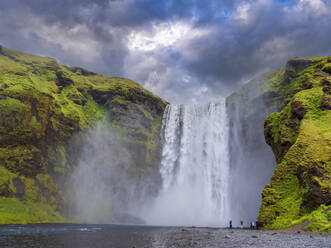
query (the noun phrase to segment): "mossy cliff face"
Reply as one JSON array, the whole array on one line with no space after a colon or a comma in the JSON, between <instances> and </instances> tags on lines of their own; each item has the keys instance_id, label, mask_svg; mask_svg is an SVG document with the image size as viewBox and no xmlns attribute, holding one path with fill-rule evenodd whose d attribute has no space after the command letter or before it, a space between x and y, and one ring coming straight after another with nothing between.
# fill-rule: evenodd
<instances>
[{"instance_id":1,"label":"mossy cliff face","mask_svg":"<svg viewBox=\"0 0 331 248\"><path fill-rule=\"evenodd\" d=\"M64 196L63 187L68 177L77 164L77 157L79 153L79 137L74 148L75 134L97 125L98 121L107 117L118 138L127 144L124 150L134 147L136 152L129 157L130 165L143 171L148 167L154 169L159 157L159 150L158 135L166 102L144 89L138 84L127 79L119 78L110 78L87 71L81 68L69 67L58 64L54 59L35 56L4 48L0 46L0 219L0 223L21 223L66 221L63 215L68 199Z\"/></svg>"},{"instance_id":2,"label":"mossy cliff face","mask_svg":"<svg viewBox=\"0 0 331 248\"><path fill-rule=\"evenodd\" d=\"M276 96L280 99L280 112L269 115L264 124L264 129L266 142L272 147L277 163L277 167L269 183L262 192L263 199L258 219L266 228L275 229L288 228L298 224L305 223L307 230L318 231L331 231L330 215L331 205L331 131L331 57L318 57L303 59L293 59L288 62L282 79L273 85L266 85L267 88L273 88Z\"/></svg>"},{"instance_id":3,"label":"mossy cliff face","mask_svg":"<svg viewBox=\"0 0 331 248\"><path fill-rule=\"evenodd\" d=\"M253 180L254 184L260 184L261 171L272 172L271 182L266 185L262 193L262 201L258 218L265 228L274 229L284 229L300 224L307 230L314 231L330 231L331 197L330 193L331 147L330 85L331 79L331 57L314 57L316 58L290 59L285 67L265 74L249 82L238 91L227 98L227 107L230 120L230 145L232 170L245 171L245 177L239 181L247 180L245 190L254 188L249 184ZM255 199L251 196L243 210L246 215L249 208L249 202ZM265 142L272 148L273 156L270 155ZM237 198L243 200L242 190L240 191ZM277 168L273 168L274 160L277 164ZM247 174L246 166L250 168ZM256 166L262 163L263 166ZM237 201L234 206L238 205Z\"/></svg>"}]
</instances>

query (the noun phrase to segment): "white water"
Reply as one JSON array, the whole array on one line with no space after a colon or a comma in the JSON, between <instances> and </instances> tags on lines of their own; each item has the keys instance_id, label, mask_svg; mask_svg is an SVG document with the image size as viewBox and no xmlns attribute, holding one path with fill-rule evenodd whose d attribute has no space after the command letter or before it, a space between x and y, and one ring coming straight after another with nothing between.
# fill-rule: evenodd
<instances>
[{"instance_id":1,"label":"white water","mask_svg":"<svg viewBox=\"0 0 331 248\"><path fill-rule=\"evenodd\" d=\"M163 182L162 189L152 207L145 216L150 224L167 225L223 226L226 226L230 218L229 179L229 157L228 142L229 130L224 98L221 100L213 103L189 105L169 105L166 110L164 115L162 131L163 131L163 144L161 168L160 170Z\"/></svg>"}]
</instances>

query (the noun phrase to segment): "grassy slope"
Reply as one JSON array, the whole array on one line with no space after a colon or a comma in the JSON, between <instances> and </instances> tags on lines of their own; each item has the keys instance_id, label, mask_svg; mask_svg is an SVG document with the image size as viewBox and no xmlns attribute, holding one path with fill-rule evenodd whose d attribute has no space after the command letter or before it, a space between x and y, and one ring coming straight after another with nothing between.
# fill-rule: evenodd
<instances>
[{"instance_id":1,"label":"grassy slope","mask_svg":"<svg viewBox=\"0 0 331 248\"><path fill-rule=\"evenodd\" d=\"M141 146L148 151L146 157L151 160L153 150L155 146L156 134L160 128L162 112L166 104L163 100L144 89L138 84L130 80L121 78L112 78L92 73L80 68L69 67L58 64L54 59L36 56L0 47L0 223L27 223L64 221L63 210L67 200L61 190L57 178L66 178L76 164L68 157L66 144L73 134L91 127L108 114L112 117L112 111L123 108L118 116L125 115L126 108L132 108L140 115L146 116L146 121L151 123L151 130L143 131L138 128L126 127L120 121L112 120L114 127L121 130L121 139ZM139 140L132 137L134 133L143 132L145 136Z\"/></svg>"}]
</instances>

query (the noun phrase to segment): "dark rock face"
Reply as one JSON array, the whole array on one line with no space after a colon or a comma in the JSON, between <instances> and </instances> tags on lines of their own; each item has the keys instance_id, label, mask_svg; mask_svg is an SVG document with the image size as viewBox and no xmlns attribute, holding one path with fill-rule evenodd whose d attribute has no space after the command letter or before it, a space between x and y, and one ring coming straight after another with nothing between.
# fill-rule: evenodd
<instances>
[{"instance_id":1,"label":"dark rock face","mask_svg":"<svg viewBox=\"0 0 331 248\"><path fill-rule=\"evenodd\" d=\"M313 208L322 204L331 205L331 194L330 189L323 189L320 184L315 178L320 178L329 173L318 163L314 163L312 167L299 166L297 169L297 176L299 180L300 184L304 188L308 188L310 189L308 193L304 195L304 197L302 205L305 206L313 207Z\"/></svg>"},{"instance_id":2,"label":"dark rock face","mask_svg":"<svg viewBox=\"0 0 331 248\"><path fill-rule=\"evenodd\" d=\"M71 68L67 68L71 71L75 73L80 74L84 76L92 76L97 75L96 73L88 71L88 70L78 67L69 67Z\"/></svg>"},{"instance_id":3,"label":"dark rock face","mask_svg":"<svg viewBox=\"0 0 331 248\"><path fill-rule=\"evenodd\" d=\"M304 85L302 85L304 89L309 89L313 88L313 82L311 80L307 80L302 84Z\"/></svg>"},{"instance_id":4,"label":"dark rock face","mask_svg":"<svg viewBox=\"0 0 331 248\"><path fill-rule=\"evenodd\" d=\"M147 132L151 132L151 128L152 128L150 121L139 108L139 105L133 104L122 105L118 104L113 104L109 106L109 113L110 113L112 117L114 122L119 123L120 123L122 127L124 127L134 130L132 131L143 130Z\"/></svg>"},{"instance_id":5,"label":"dark rock face","mask_svg":"<svg viewBox=\"0 0 331 248\"><path fill-rule=\"evenodd\" d=\"M291 105L291 109L292 115L300 120L302 120L307 111L304 107L302 103L298 101L292 101Z\"/></svg>"},{"instance_id":6,"label":"dark rock face","mask_svg":"<svg viewBox=\"0 0 331 248\"><path fill-rule=\"evenodd\" d=\"M284 75L284 79L283 83L285 84L289 84L298 74L299 73L310 66L311 66L320 62L322 60L316 60L318 59L313 60L307 59L289 59L286 65L286 69ZM317 74L326 73L325 71L323 72L317 72Z\"/></svg>"},{"instance_id":7,"label":"dark rock face","mask_svg":"<svg viewBox=\"0 0 331 248\"><path fill-rule=\"evenodd\" d=\"M321 81L321 85L324 86L331 86L331 83L329 79L325 78L324 77Z\"/></svg>"},{"instance_id":8,"label":"dark rock face","mask_svg":"<svg viewBox=\"0 0 331 248\"><path fill-rule=\"evenodd\" d=\"M57 81L56 85L58 86L65 87L70 85L73 84L72 78L71 80L67 75L64 75L66 74L62 71L57 71L56 73Z\"/></svg>"},{"instance_id":9,"label":"dark rock face","mask_svg":"<svg viewBox=\"0 0 331 248\"><path fill-rule=\"evenodd\" d=\"M327 110L331 110L331 87L329 86L323 88L323 94L321 106L321 109L325 111Z\"/></svg>"},{"instance_id":10,"label":"dark rock face","mask_svg":"<svg viewBox=\"0 0 331 248\"><path fill-rule=\"evenodd\" d=\"M16 189L16 197L21 200L25 199L24 198L25 190L25 185L20 178L14 178L13 181L14 186Z\"/></svg>"},{"instance_id":11,"label":"dark rock face","mask_svg":"<svg viewBox=\"0 0 331 248\"><path fill-rule=\"evenodd\" d=\"M324 93L328 95L331 95L331 88L329 85L328 87L324 87L323 90Z\"/></svg>"},{"instance_id":12,"label":"dark rock face","mask_svg":"<svg viewBox=\"0 0 331 248\"><path fill-rule=\"evenodd\" d=\"M322 204L329 205L331 204L331 193L329 189L328 189L325 191L323 191L320 184L316 181L312 181L309 185L311 189L311 193L307 199L307 203L305 204L312 204L316 206L318 206Z\"/></svg>"},{"instance_id":13,"label":"dark rock face","mask_svg":"<svg viewBox=\"0 0 331 248\"><path fill-rule=\"evenodd\" d=\"M323 68L323 72L328 73L326 74L331 74L331 66L330 65Z\"/></svg>"},{"instance_id":14,"label":"dark rock face","mask_svg":"<svg viewBox=\"0 0 331 248\"><path fill-rule=\"evenodd\" d=\"M113 104L112 103L112 102L115 98L119 96L127 101L129 101L135 104L137 104L144 107L144 109L148 110L152 115L154 117L162 115L165 107L165 103L163 103L161 99L154 98L142 92L135 89L129 89L129 91L125 93L120 92L120 94L117 93L113 91L106 91L98 89L92 89L91 94L96 102L101 105L106 106L111 108Z\"/></svg>"},{"instance_id":15,"label":"dark rock face","mask_svg":"<svg viewBox=\"0 0 331 248\"><path fill-rule=\"evenodd\" d=\"M310 60L300 59L292 59L288 61L286 65L286 70L284 76L284 83L288 84L293 79L294 79L299 72L313 64L314 63Z\"/></svg>"}]
</instances>

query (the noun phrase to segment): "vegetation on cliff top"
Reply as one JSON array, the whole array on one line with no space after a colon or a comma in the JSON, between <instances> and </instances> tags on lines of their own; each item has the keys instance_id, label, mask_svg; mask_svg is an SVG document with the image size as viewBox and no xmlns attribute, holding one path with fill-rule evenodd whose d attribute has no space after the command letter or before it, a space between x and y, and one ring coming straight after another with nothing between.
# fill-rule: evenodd
<instances>
[{"instance_id":1,"label":"vegetation on cliff top","mask_svg":"<svg viewBox=\"0 0 331 248\"><path fill-rule=\"evenodd\" d=\"M69 67L58 64L56 60L32 55L8 49L0 46L0 203L0 223L24 223L65 221L64 210L67 200L63 192L63 183L77 164L77 154L72 154L72 149L68 157L68 143L75 133L96 125L98 121L107 116L111 119L112 127L118 129L118 138L135 146L139 146L147 165L151 165L151 161L156 159L157 141L156 137L160 128L162 115L166 102L143 88L139 84L127 79L106 77L77 67ZM127 121L131 118L137 118L137 122ZM136 161L131 161L134 166Z\"/></svg>"}]
</instances>

